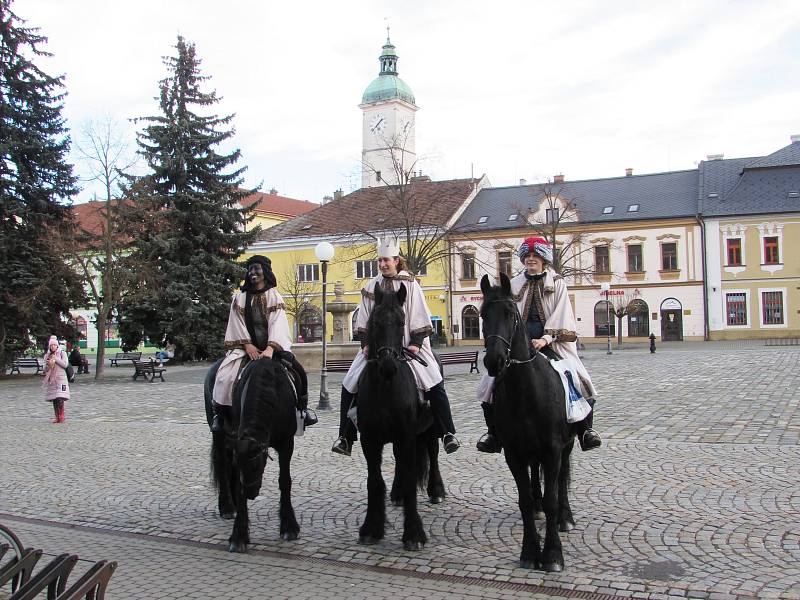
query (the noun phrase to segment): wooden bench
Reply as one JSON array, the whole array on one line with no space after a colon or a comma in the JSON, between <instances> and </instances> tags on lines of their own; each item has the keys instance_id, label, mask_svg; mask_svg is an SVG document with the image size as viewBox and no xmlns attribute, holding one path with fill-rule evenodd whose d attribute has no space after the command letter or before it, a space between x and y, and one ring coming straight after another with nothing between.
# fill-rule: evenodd
<instances>
[{"instance_id":1,"label":"wooden bench","mask_svg":"<svg viewBox=\"0 0 800 600\"><path fill-rule=\"evenodd\" d=\"M452 352L438 354L442 366L450 364L470 364L470 373L475 372L480 373L478 366L478 350L474 351Z\"/></svg>"},{"instance_id":2,"label":"wooden bench","mask_svg":"<svg viewBox=\"0 0 800 600\"><path fill-rule=\"evenodd\" d=\"M10 374L20 373L21 375L20 368L36 368L36 373L43 372L44 367L37 357L33 358L18 358L13 361Z\"/></svg>"},{"instance_id":3,"label":"wooden bench","mask_svg":"<svg viewBox=\"0 0 800 600\"><path fill-rule=\"evenodd\" d=\"M118 366L118 361L128 361L135 362L141 360L142 352L122 352L120 353L115 353L114 357L109 359L110 361L110 366Z\"/></svg>"},{"instance_id":4,"label":"wooden bench","mask_svg":"<svg viewBox=\"0 0 800 600\"><path fill-rule=\"evenodd\" d=\"M137 380L139 376L143 376L147 380L149 376L150 382L154 382L156 377L159 377L162 382L165 381L163 375L167 369L162 366L160 367L156 362L150 361L134 361L133 364L135 368L133 379Z\"/></svg>"},{"instance_id":5,"label":"wooden bench","mask_svg":"<svg viewBox=\"0 0 800 600\"><path fill-rule=\"evenodd\" d=\"M347 372L352 364L352 359L326 359L326 368L328 372Z\"/></svg>"},{"instance_id":6,"label":"wooden bench","mask_svg":"<svg viewBox=\"0 0 800 600\"><path fill-rule=\"evenodd\" d=\"M103 600L110 579L117 567L117 562L103 560L95 563L74 582L71 586L67 587L68 580L79 559L78 555L66 553L58 555L34 575L33 571L43 554L43 550L24 547L17 536L7 527L0 524L0 597L5 598L5 587L11 594L10 599L28 600L41 597L44 593L48 599L59 600L73 600L86 599Z\"/></svg>"}]
</instances>

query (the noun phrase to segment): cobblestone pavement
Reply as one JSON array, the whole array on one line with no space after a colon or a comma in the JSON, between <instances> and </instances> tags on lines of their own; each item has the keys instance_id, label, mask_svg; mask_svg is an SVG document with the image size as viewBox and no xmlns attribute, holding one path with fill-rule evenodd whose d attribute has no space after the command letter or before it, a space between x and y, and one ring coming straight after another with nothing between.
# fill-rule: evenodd
<instances>
[{"instance_id":1,"label":"cobblestone pavement","mask_svg":"<svg viewBox=\"0 0 800 600\"><path fill-rule=\"evenodd\" d=\"M241 595L268 585L271 597L452 597L531 598L531 593L573 597L696 598L800 598L800 348L726 343L688 343L663 347L654 355L636 347L606 355L604 349L587 349L584 360L602 394L595 423L605 439L601 450L575 453L571 493L577 528L561 535L567 570L551 575L517 568L522 533L514 483L501 455L478 454L473 445L485 427L473 394L479 377L460 367L447 367L447 386L463 447L457 454L440 456L449 498L442 505L419 504L430 542L421 553L402 550L400 509L389 507L386 540L369 548L357 544L357 530L366 508L366 465L358 449L350 460L330 453L337 417L330 411L298 441L293 466L293 501L302 529L299 541L283 542L278 536L276 467L270 462L261 496L251 503L251 555L233 556L224 551L231 524L216 517L216 499L208 481L208 434L201 402L203 367L170 367L164 383L131 382L129 368L112 369L109 380L97 384L85 377L74 386L65 425L50 424L52 408L42 400L36 376L0 380L0 518L52 554L69 549L91 559L114 558L121 562L109 589L109 598L234 597L224 585L242 584ZM328 376L335 406L342 375ZM312 398L319 392L318 378L312 377ZM385 472L388 480L392 462L387 450Z\"/></svg>"}]
</instances>

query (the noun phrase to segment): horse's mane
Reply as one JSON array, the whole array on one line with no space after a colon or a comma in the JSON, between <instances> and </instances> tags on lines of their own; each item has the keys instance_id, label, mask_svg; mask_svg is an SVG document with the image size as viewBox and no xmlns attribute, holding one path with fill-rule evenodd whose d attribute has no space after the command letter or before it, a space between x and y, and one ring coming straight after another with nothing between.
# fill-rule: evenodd
<instances>
[{"instance_id":1,"label":"horse's mane","mask_svg":"<svg viewBox=\"0 0 800 600\"><path fill-rule=\"evenodd\" d=\"M402 306L406 296L406 290L402 286L398 292L382 290L379 286L375 286L375 303L368 319L367 328L367 343L371 359L380 358L381 370L384 377L391 378L396 371L396 364L388 353L381 357L377 353L380 348L387 347L386 332L391 325L385 313L394 313L399 317L399 322L404 321L404 312ZM399 337L402 341L402 329ZM399 351L400 347L392 349Z\"/></svg>"},{"instance_id":2,"label":"horse's mane","mask_svg":"<svg viewBox=\"0 0 800 600\"><path fill-rule=\"evenodd\" d=\"M246 384L242 385L244 378L238 383L235 395L239 396L239 402L238 406L240 423L239 424L240 431L245 431L254 438L262 440L266 439L272 415L276 413L278 404L277 379L280 374L272 359L257 359L246 368L250 371ZM238 395L242 393L246 393L246 398Z\"/></svg>"}]
</instances>

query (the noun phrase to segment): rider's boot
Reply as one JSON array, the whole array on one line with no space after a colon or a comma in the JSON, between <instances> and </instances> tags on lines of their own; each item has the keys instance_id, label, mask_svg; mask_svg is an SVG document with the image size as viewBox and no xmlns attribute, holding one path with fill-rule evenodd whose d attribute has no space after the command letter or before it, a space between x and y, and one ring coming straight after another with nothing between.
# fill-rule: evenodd
<instances>
[{"instance_id":1,"label":"rider's boot","mask_svg":"<svg viewBox=\"0 0 800 600\"><path fill-rule=\"evenodd\" d=\"M313 410L308 408L308 394L304 393L298 400L298 404L300 409L304 415L304 427L308 427L314 425L318 423L318 418L316 414Z\"/></svg>"},{"instance_id":2,"label":"rider's boot","mask_svg":"<svg viewBox=\"0 0 800 600\"><path fill-rule=\"evenodd\" d=\"M486 453L500 453L502 449L499 439L496 434L495 428L494 405L489 403L481 403L487 428L487 433L480 438L476 445L478 451Z\"/></svg>"},{"instance_id":3,"label":"rider's boot","mask_svg":"<svg viewBox=\"0 0 800 600\"><path fill-rule=\"evenodd\" d=\"M213 434L222 433L224 429L223 422L223 417L220 409L218 405L212 401L212 411L213 417L210 426L210 430Z\"/></svg>"},{"instance_id":4,"label":"rider's boot","mask_svg":"<svg viewBox=\"0 0 800 600\"><path fill-rule=\"evenodd\" d=\"M347 414L355 398L355 396L342 386L341 392L340 413L339 436L331 448L331 452L347 456L351 456L352 446L357 437L356 430L351 420L349 419Z\"/></svg>"},{"instance_id":5,"label":"rider's boot","mask_svg":"<svg viewBox=\"0 0 800 600\"><path fill-rule=\"evenodd\" d=\"M449 401L442 381L426 392L425 396L429 402L434 418L438 421L439 425L444 433L442 441L445 452L449 454L456 452L460 447L460 443L455 436L455 426L453 422Z\"/></svg>"},{"instance_id":6,"label":"rider's boot","mask_svg":"<svg viewBox=\"0 0 800 600\"><path fill-rule=\"evenodd\" d=\"M582 451L590 450L601 446L602 440L599 434L592 428L594 411L592 410L584 420L577 423L578 428L577 433L580 446Z\"/></svg>"}]
</instances>

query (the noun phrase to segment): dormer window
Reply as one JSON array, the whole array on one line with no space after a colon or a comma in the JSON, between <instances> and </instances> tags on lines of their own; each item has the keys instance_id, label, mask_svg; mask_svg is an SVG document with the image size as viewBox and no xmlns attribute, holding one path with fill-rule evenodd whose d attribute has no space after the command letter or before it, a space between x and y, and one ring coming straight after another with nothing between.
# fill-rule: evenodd
<instances>
[{"instance_id":1,"label":"dormer window","mask_svg":"<svg viewBox=\"0 0 800 600\"><path fill-rule=\"evenodd\" d=\"M638 212L639 210L639 204L630 204L628 208L628 212Z\"/></svg>"},{"instance_id":2,"label":"dormer window","mask_svg":"<svg viewBox=\"0 0 800 600\"><path fill-rule=\"evenodd\" d=\"M308 230L312 228L312 226L311 224L307 224L302 227L302 230Z\"/></svg>"},{"instance_id":3,"label":"dormer window","mask_svg":"<svg viewBox=\"0 0 800 600\"><path fill-rule=\"evenodd\" d=\"M488 216L482 216L478 218L477 223L479 224L483 224L487 222L488 220Z\"/></svg>"},{"instance_id":4,"label":"dormer window","mask_svg":"<svg viewBox=\"0 0 800 600\"><path fill-rule=\"evenodd\" d=\"M607 206L603 208L603 214L612 214L614 209L614 207L612 206Z\"/></svg>"},{"instance_id":5,"label":"dormer window","mask_svg":"<svg viewBox=\"0 0 800 600\"><path fill-rule=\"evenodd\" d=\"M518 214L517 213L513 213L508 216L507 221L513 221L517 220L518 216Z\"/></svg>"}]
</instances>

